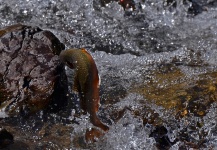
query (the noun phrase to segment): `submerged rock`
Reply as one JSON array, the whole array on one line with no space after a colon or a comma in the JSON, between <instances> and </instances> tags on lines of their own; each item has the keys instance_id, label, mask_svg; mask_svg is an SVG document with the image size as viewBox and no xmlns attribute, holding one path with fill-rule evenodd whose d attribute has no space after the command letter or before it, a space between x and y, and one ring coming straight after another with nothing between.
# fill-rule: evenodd
<instances>
[{"instance_id":1,"label":"submerged rock","mask_svg":"<svg viewBox=\"0 0 217 150\"><path fill-rule=\"evenodd\" d=\"M154 71L152 75L152 79L150 79L146 85L143 90L143 94L147 99L152 101L154 100L157 105L160 105L167 109L172 109L176 111L177 117L181 117L185 116L189 114L194 114L194 116L204 116L212 103L216 102L217 90L217 79L216 72L211 72L198 75L193 78L189 78L181 69L176 66L172 64L165 64L161 66L160 65L159 70Z\"/></svg>"},{"instance_id":2,"label":"submerged rock","mask_svg":"<svg viewBox=\"0 0 217 150\"><path fill-rule=\"evenodd\" d=\"M142 119L145 127L149 125L149 129L152 128L149 136L155 138L156 146L160 149L167 149L181 141L190 147L206 147L207 140L206 140L208 132L207 131L205 118L208 116L213 107L216 103L217 91L217 75L216 68L214 68L210 65L202 61L199 54L194 53L194 55L190 55L191 61L183 59L179 60L178 58L171 59L171 62L161 62L154 66L150 67L150 70L145 68L144 74L140 76L141 80L132 85L126 93L129 95L114 104L109 106L111 111L109 112L111 120L118 123L119 117L113 117L112 114L125 106L128 106L130 111L133 115ZM209 117L209 119L214 120L214 117ZM193 132L195 136L191 136ZM111 100L110 103L114 103ZM175 125L176 129L173 129Z\"/></svg>"},{"instance_id":3,"label":"submerged rock","mask_svg":"<svg viewBox=\"0 0 217 150\"><path fill-rule=\"evenodd\" d=\"M33 27L19 24L10 26L0 30L0 77L0 117L2 118L10 116L14 116L19 114L24 115L28 115L37 111L45 108L49 105L50 110L58 110L66 104L67 83L67 79L64 70L64 66L60 62L58 58L58 54L64 49L64 45L49 31L43 30L37 27Z\"/></svg>"}]
</instances>

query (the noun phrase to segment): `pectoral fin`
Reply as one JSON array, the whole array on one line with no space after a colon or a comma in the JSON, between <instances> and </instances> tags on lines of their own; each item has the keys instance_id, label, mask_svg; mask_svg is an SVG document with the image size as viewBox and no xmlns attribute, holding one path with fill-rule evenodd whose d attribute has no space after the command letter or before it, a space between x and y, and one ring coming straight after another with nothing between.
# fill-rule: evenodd
<instances>
[{"instance_id":1,"label":"pectoral fin","mask_svg":"<svg viewBox=\"0 0 217 150\"><path fill-rule=\"evenodd\" d=\"M80 100L79 104L81 109L86 113L87 111L86 101L85 100L84 93L78 79L78 77L79 76L75 75L74 80L73 91L77 93L79 96L79 100Z\"/></svg>"}]
</instances>

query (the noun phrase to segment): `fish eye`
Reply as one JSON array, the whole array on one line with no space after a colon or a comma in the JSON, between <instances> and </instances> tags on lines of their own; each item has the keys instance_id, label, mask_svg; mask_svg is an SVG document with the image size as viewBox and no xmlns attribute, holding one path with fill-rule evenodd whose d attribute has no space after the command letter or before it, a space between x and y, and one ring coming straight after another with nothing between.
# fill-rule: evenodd
<instances>
[{"instance_id":1,"label":"fish eye","mask_svg":"<svg viewBox=\"0 0 217 150\"><path fill-rule=\"evenodd\" d=\"M66 60L66 65L71 68L74 68L74 65L71 63L67 61Z\"/></svg>"}]
</instances>

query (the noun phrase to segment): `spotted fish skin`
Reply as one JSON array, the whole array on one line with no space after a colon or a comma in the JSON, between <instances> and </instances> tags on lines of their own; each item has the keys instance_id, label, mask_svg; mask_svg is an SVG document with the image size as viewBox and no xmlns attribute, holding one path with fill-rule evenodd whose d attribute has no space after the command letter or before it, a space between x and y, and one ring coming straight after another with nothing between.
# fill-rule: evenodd
<instances>
[{"instance_id":1,"label":"spotted fish skin","mask_svg":"<svg viewBox=\"0 0 217 150\"><path fill-rule=\"evenodd\" d=\"M80 106L84 111L89 113L90 115L90 120L92 124L100 128L105 131L106 131L110 128L109 127L103 124L99 119L96 114L99 108L99 104L100 100L99 95L99 77L97 68L95 63L91 55L84 49L67 49L69 50L65 50L60 53L60 60L63 62L72 69L75 69L75 72L73 90L74 92L79 94L80 100Z\"/></svg>"}]
</instances>

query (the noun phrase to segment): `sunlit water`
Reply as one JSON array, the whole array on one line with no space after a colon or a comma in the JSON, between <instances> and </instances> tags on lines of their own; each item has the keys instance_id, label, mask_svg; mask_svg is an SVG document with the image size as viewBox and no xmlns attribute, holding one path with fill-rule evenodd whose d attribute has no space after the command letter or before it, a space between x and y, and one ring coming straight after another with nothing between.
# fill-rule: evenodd
<instances>
[{"instance_id":1,"label":"sunlit water","mask_svg":"<svg viewBox=\"0 0 217 150\"><path fill-rule=\"evenodd\" d=\"M193 78L197 75L211 71L216 71L217 55L217 26L216 22L217 14L217 7L208 7L207 10L193 17L186 12L192 3L184 4L178 0L177 8L163 7L163 1L155 0L147 0L144 2L136 0L136 4L141 3L141 8L133 12L124 12L123 8L116 2L109 3L105 7L101 7L99 0L61 0L57 1L47 0L12 0L6 1L0 0L0 27L17 23L21 23L38 26L44 29L50 30L65 44L67 48L78 47L84 47L90 51L96 62L102 80L101 89L105 89L120 88L126 91L136 84L141 85L146 83L146 72L155 68L162 63L171 63L175 57L184 65L180 67L186 74L189 78ZM159 115L164 125L168 131L167 135L171 143L170 149L174 150L179 148L185 144L180 138L178 133L186 129L187 134L192 141L198 141L202 138L206 141L204 147L217 149L216 103L213 103L204 117L187 117L177 120L170 111L149 101L143 96L137 93L131 92L126 92L123 96L115 95L113 96L108 93L103 93L104 101L108 95L114 99L113 105L102 105L101 113L104 109L111 112L108 108L110 106L113 111L122 109L127 106L134 110L142 110L142 103ZM142 119L134 116L130 111L126 111L125 115L116 123L112 123L109 132L100 140L88 147L94 149L116 149L120 150L129 149L156 149L156 142L154 138L149 136L154 129L153 125L144 125ZM71 140L77 135L82 135L87 128L91 127L87 116L82 116L78 121L80 125L72 124L74 129L71 133ZM200 59L209 67L191 68L184 66L197 61L197 57L190 55L188 49L192 49L195 55L199 52L201 53ZM203 122L203 127L197 130L190 130L189 125L193 126L199 122ZM206 132L206 137L200 137L198 132ZM74 148L73 143L70 148Z\"/></svg>"}]
</instances>

